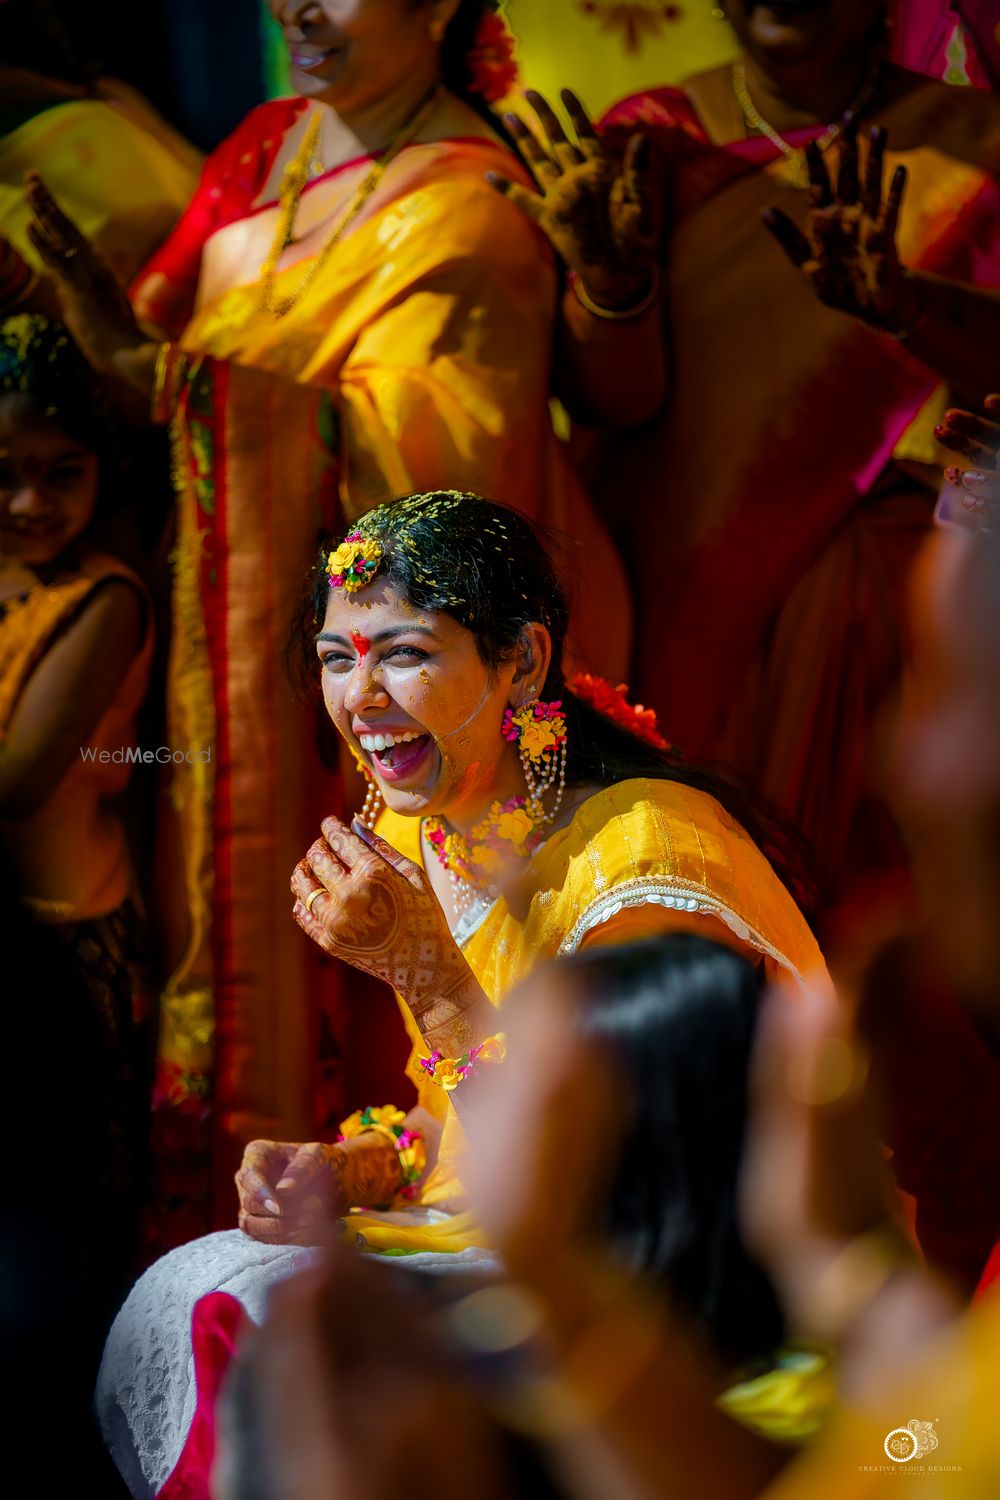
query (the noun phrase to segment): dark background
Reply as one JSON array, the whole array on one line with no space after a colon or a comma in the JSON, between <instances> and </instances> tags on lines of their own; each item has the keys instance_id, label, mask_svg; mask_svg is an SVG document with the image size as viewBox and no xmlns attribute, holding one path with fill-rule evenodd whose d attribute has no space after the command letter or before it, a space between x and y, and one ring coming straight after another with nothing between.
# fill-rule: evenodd
<instances>
[{"instance_id":1,"label":"dark background","mask_svg":"<svg viewBox=\"0 0 1000 1500\"><path fill-rule=\"evenodd\" d=\"M58 7L79 55L105 72L124 79L144 93L157 108L203 150L212 149L265 95L263 69L262 8L258 0L104 0L98 3L76 0ZM39 59L39 71L44 71L44 59Z\"/></svg>"}]
</instances>

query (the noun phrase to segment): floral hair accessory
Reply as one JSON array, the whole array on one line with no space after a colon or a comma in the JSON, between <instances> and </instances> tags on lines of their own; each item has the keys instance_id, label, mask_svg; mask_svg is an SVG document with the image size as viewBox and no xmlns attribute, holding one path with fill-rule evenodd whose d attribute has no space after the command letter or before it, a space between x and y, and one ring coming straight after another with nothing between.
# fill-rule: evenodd
<instances>
[{"instance_id":1,"label":"floral hair accessory","mask_svg":"<svg viewBox=\"0 0 1000 1500\"><path fill-rule=\"evenodd\" d=\"M577 673L569 680L568 687L575 697L586 703L599 713L613 721L617 726L658 750L666 751L672 748L660 733L655 712L641 705L631 705L627 699L627 686L623 684L614 687L607 680L584 673Z\"/></svg>"},{"instance_id":2,"label":"floral hair accessory","mask_svg":"<svg viewBox=\"0 0 1000 1500\"><path fill-rule=\"evenodd\" d=\"M518 65L514 59L515 43L513 35L500 15L494 13L484 16L477 29L473 45L467 57L471 78L469 85L471 91L478 94L490 105L497 103L512 91L518 79Z\"/></svg>"},{"instance_id":3,"label":"floral hair accessory","mask_svg":"<svg viewBox=\"0 0 1000 1500\"><path fill-rule=\"evenodd\" d=\"M466 1078L476 1076L479 1070L478 1065L483 1062L502 1062L506 1056L505 1034L499 1033L470 1048L461 1058L455 1059L444 1058L440 1051L432 1052L429 1057L420 1059L420 1066L428 1077L447 1092L451 1092Z\"/></svg>"},{"instance_id":4,"label":"floral hair accessory","mask_svg":"<svg viewBox=\"0 0 1000 1500\"><path fill-rule=\"evenodd\" d=\"M382 561L383 551L381 543L376 540L364 537L360 532L353 532L347 536L341 545L327 556L326 564L331 587L343 588L347 592L356 592L367 586L373 579Z\"/></svg>"}]
</instances>

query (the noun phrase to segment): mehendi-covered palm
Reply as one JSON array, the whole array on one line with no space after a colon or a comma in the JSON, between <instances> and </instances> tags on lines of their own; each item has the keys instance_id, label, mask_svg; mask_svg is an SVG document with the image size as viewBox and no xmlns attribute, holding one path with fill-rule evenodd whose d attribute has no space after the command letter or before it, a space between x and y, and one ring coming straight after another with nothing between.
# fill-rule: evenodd
<instances>
[{"instance_id":1,"label":"mehendi-covered palm","mask_svg":"<svg viewBox=\"0 0 1000 1500\"><path fill-rule=\"evenodd\" d=\"M445 915L422 870L377 836L356 823L352 830L333 817L322 821L322 833L292 874L291 887L297 899L292 912L300 926L325 951L390 984L405 1000L430 1047L458 1056L489 1029L490 1004L451 934Z\"/></svg>"},{"instance_id":2,"label":"mehendi-covered palm","mask_svg":"<svg viewBox=\"0 0 1000 1500\"><path fill-rule=\"evenodd\" d=\"M806 148L810 179L809 206L804 232L780 209L768 208L762 219L794 266L800 269L823 304L859 318L872 328L898 336L908 334L920 316L919 300L898 255L897 226L907 178L905 166L896 167L887 192L883 182L887 134L881 126L870 131L863 178L860 174L857 121L847 121L840 134L838 168L834 182L816 142Z\"/></svg>"},{"instance_id":3,"label":"mehendi-covered palm","mask_svg":"<svg viewBox=\"0 0 1000 1500\"><path fill-rule=\"evenodd\" d=\"M526 96L544 133L545 143L515 114L504 117L534 175L540 191L536 193L492 173L490 180L538 224L568 268L579 276L590 296L607 307L623 307L641 298L654 283L663 230L663 190L652 162L648 139L639 132L630 137L623 158L601 140L580 101L567 89L560 95L573 125L575 141L570 140L552 108L541 95L529 91Z\"/></svg>"}]
</instances>

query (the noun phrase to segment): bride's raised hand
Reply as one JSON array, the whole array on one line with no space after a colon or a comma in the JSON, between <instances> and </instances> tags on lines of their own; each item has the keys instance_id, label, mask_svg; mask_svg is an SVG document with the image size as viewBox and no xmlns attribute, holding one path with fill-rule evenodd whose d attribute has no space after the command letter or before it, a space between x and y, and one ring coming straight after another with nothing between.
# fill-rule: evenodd
<instances>
[{"instance_id":1,"label":"bride's raised hand","mask_svg":"<svg viewBox=\"0 0 1000 1500\"><path fill-rule=\"evenodd\" d=\"M655 286L663 229L663 185L652 158L648 138L637 132L629 140L622 158L601 139L578 98L567 89L560 96L572 123L575 140L569 138L551 106L540 94L530 91L525 94L543 132L544 142L515 114L504 116L540 188L537 193L493 173L488 179L542 229L568 268L578 276L586 294L601 306L620 311L643 300Z\"/></svg>"},{"instance_id":2,"label":"bride's raised hand","mask_svg":"<svg viewBox=\"0 0 1000 1500\"><path fill-rule=\"evenodd\" d=\"M422 870L357 820L350 828L333 816L322 822L322 834L292 873L291 888L296 900L292 913L300 926L324 951L390 984L405 999L430 1047L456 1057L489 1028L490 1005L450 931L442 909Z\"/></svg>"}]
</instances>

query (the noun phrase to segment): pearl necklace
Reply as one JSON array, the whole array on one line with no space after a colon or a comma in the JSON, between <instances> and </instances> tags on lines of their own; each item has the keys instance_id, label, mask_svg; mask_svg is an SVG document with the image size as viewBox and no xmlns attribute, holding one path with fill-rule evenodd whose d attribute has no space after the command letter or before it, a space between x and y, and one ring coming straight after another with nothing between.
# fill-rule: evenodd
<instances>
[{"instance_id":1,"label":"pearl necklace","mask_svg":"<svg viewBox=\"0 0 1000 1500\"><path fill-rule=\"evenodd\" d=\"M810 181L804 150L792 147L760 114L752 100L746 80L746 63L741 57L732 65L731 76L733 91L748 126L768 139L784 156L789 164L791 180L797 187L808 188ZM870 64L861 87L845 113L854 116L861 112L870 101L875 89L881 69L882 58L877 54ZM833 124L817 139L816 144L821 152L825 151L841 133L841 124Z\"/></svg>"},{"instance_id":2,"label":"pearl necklace","mask_svg":"<svg viewBox=\"0 0 1000 1500\"><path fill-rule=\"evenodd\" d=\"M309 264L297 287L285 297L277 298L274 290L279 259L293 240L295 223L303 190L315 173L317 147L324 117L321 112L317 112L306 131L298 152L284 170L284 179L279 197L279 214L274 240L260 271L261 285L260 308L278 318L283 318L298 304L310 289L325 265L332 251L377 188L389 164L423 125L438 101L440 87L436 82L431 92L393 136L379 160L375 162L360 184L353 199Z\"/></svg>"}]
</instances>

